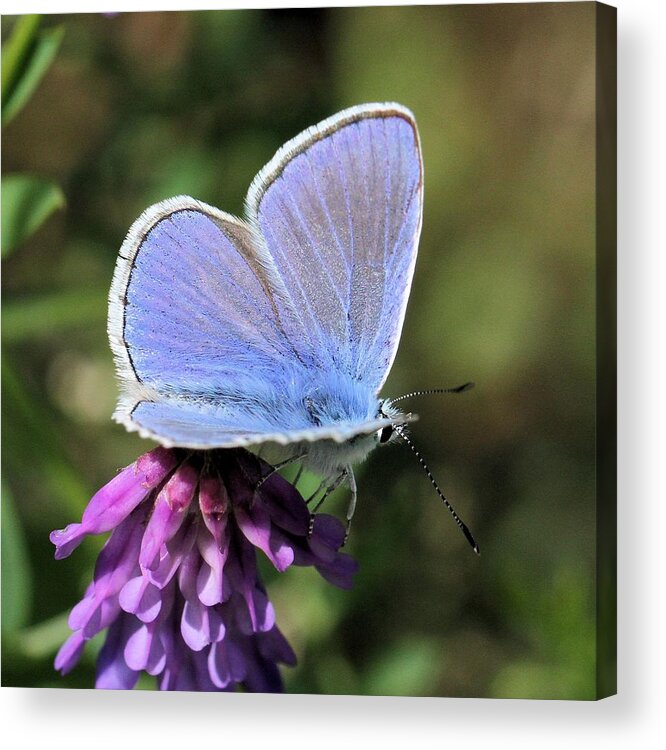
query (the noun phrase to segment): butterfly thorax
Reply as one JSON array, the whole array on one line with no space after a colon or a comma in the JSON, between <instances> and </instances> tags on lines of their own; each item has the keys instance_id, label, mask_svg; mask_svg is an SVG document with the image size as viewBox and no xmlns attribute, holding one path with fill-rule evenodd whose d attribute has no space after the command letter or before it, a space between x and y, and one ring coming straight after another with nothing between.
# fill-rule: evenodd
<instances>
[{"instance_id":1,"label":"butterfly thorax","mask_svg":"<svg viewBox=\"0 0 666 750\"><path fill-rule=\"evenodd\" d=\"M307 452L303 462L307 469L320 476L333 478L340 474L346 467L355 465L365 460L370 453L378 445L378 438L376 432L358 435L345 442L339 443L332 440L323 440L302 444L302 449Z\"/></svg>"},{"instance_id":2,"label":"butterfly thorax","mask_svg":"<svg viewBox=\"0 0 666 750\"><path fill-rule=\"evenodd\" d=\"M367 386L339 371L329 370L303 384L298 399L292 399L303 406L300 418L312 428L313 436L321 430L325 436L320 439L309 439L290 446L271 446L270 455L284 460L291 455L304 455L303 462L308 469L323 477L335 477L347 467L364 461L372 450L381 442L389 420L403 421L404 416L387 402L380 400ZM366 426L364 430L347 438L344 434L345 427Z\"/></svg>"}]
</instances>

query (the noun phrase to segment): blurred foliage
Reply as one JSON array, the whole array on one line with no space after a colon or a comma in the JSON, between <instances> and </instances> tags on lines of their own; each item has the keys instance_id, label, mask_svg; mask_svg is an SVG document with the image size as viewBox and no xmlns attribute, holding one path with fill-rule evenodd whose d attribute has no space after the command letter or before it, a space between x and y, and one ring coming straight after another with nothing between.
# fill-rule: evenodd
<instances>
[{"instance_id":1,"label":"blurred foliage","mask_svg":"<svg viewBox=\"0 0 666 750\"><path fill-rule=\"evenodd\" d=\"M336 591L306 569L266 575L279 620L299 656L299 666L285 672L289 690L306 692L592 699L595 695L594 20L592 3L299 10L147 13L3 19L3 95L13 119L3 130L3 170L24 197L3 201L3 230L16 250L3 261L3 684L86 688L93 684L94 645L75 672L63 679L52 671L52 657L66 633L66 611L80 598L102 540L86 542L69 561L54 562L48 532L77 518L92 492L149 446L110 422L116 391L105 331L106 296L119 246L131 222L152 202L183 192L237 214L253 176L286 139L346 106L366 101L397 100L414 110L420 126L425 160L425 213L419 258L398 358L385 390L387 394L475 380L478 388L464 396L422 399L412 406L422 416L411 432L440 483L481 544L482 557L473 555L408 450L393 445L376 451L359 470L360 500L349 548L362 564L353 592ZM330 510L342 512L347 498L340 492Z\"/></svg>"},{"instance_id":2,"label":"blurred foliage","mask_svg":"<svg viewBox=\"0 0 666 750\"><path fill-rule=\"evenodd\" d=\"M59 187L51 182L35 176L18 174L6 176L2 181L2 257L7 256L23 240L37 230L55 210L64 206L64 196Z\"/></svg>"},{"instance_id":3,"label":"blurred foliage","mask_svg":"<svg viewBox=\"0 0 666 750\"><path fill-rule=\"evenodd\" d=\"M60 45L65 29L57 27L40 31L40 18L36 15L19 17L11 37L3 47L2 58L2 123L5 124L16 115L29 99L52 63Z\"/></svg>"}]
</instances>

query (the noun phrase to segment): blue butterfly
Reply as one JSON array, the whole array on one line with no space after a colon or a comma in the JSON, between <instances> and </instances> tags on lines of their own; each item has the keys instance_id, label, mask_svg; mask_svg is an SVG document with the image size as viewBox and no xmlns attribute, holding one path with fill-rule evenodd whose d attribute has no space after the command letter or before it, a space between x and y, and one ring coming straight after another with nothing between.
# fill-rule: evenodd
<instances>
[{"instance_id":1,"label":"blue butterfly","mask_svg":"<svg viewBox=\"0 0 666 750\"><path fill-rule=\"evenodd\" d=\"M399 104L363 104L341 112L287 142L253 180L246 198L245 219L240 219L184 195L153 205L133 224L120 250L109 298L108 332L122 392L113 418L127 428L162 444L203 450L247 446L279 447L324 478L322 488L329 491L346 479L352 489L348 524L354 511L356 485L352 468L378 444L404 434L404 425L413 418L378 396L395 358L413 276L422 221L423 167L418 130L412 113Z\"/></svg>"}]
</instances>

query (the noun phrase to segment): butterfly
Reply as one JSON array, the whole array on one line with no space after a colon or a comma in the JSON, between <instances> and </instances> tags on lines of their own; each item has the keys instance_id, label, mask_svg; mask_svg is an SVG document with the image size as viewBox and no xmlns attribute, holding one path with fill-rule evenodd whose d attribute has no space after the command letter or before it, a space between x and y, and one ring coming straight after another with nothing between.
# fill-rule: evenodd
<instances>
[{"instance_id":1,"label":"butterfly","mask_svg":"<svg viewBox=\"0 0 666 750\"><path fill-rule=\"evenodd\" d=\"M255 447L281 448L288 456L281 464L297 459L323 477L322 488L328 492L346 480L352 497L347 515L350 525L357 495L352 465L363 460L376 445L406 435L404 427L413 418L379 395L396 355L415 266L423 212L423 164L418 129L412 112L395 102L352 106L308 129L285 144L254 178L246 198L243 220L184 195L153 204L133 224L120 250L109 298L108 332L120 386L120 398L113 418L127 428L164 445L200 449Z\"/></svg>"}]
</instances>

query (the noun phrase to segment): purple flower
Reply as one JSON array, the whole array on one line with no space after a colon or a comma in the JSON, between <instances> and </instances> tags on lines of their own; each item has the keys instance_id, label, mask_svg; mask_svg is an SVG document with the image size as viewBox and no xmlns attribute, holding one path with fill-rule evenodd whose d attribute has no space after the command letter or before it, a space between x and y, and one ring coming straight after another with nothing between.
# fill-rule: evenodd
<instances>
[{"instance_id":1,"label":"purple flower","mask_svg":"<svg viewBox=\"0 0 666 750\"><path fill-rule=\"evenodd\" d=\"M314 566L326 580L341 588L350 588L358 565L352 557L339 551L345 536L344 525L330 515L317 515L309 535L310 512L298 491L261 459L244 450L195 452L157 447L123 470L92 498L79 523L51 533L56 559L66 558L87 535L112 531L98 558L92 582L69 616L72 633L56 655L55 666L64 675L76 665L87 641L104 629L109 629L98 659L96 688L132 689L143 671L156 677L161 690L230 691L240 685L251 692L276 692L284 689L277 664L295 665L296 657L276 624L275 613L258 573L256 551L260 550L280 573L293 564Z\"/></svg>"}]
</instances>

